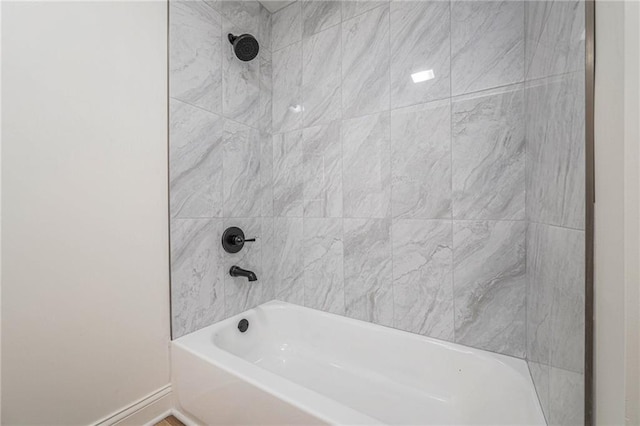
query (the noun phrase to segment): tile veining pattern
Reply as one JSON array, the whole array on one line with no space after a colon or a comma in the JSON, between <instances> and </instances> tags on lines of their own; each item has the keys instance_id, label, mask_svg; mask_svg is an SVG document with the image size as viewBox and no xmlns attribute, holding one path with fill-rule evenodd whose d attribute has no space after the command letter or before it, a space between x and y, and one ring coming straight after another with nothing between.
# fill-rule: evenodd
<instances>
[{"instance_id":1,"label":"tile veining pattern","mask_svg":"<svg viewBox=\"0 0 640 426\"><path fill-rule=\"evenodd\" d=\"M277 298L388 326L524 358L526 346L525 310L526 280L525 272L526 224L525 208L524 45L524 8L522 2L486 2L475 6L458 1L298 1L273 14L273 203L276 231L272 256L289 256L276 260L275 287ZM411 74L432 69L434 78L415 84ZM284 239L295 248L279 247Z\"/></svg>"},{"instance_id":2,"label":"tile veining pattern","mask_svg":"<svg viewBox=\"0 0 640 426\"><path fill-rule=\"evenodd\" d=\"M271 108L272 95L271 14L256 1L172 1L170 5L170 209L171 218L172 332L174 339L265 301L264 289L270 287L264 279L252 283L229 276L228 271L233 264L252 270L261 278L266 278L271 268L263 268L263 254L270 241L264 237L273 226L273 202L272 182L274 178L271 132L272 113ZM242 62L235 57L227 37L230 32L236 34L251 33L260 41L260 56L251 62ZM223 251L219 240L223 231L227 226L239 226L250 236L261 237L233 256ZM267 299L273 298L273 294L266 293Z\"/></svg>"},{"instance_id":3,"label":"tile veining pattern","mask_svg":"<svg viewBox=\"0 0 640 426\"><path fill-rule=\"evenodd\" d=\"M346 2L298 1L270 16L257 2L171 2L171 44L180 52L171 52L171 201L172 225L173 333L177 337L272 298L276 298L380 324L524 358L525 354L525 247L524 8L517 2L492 2L472 7L462 3L411 1ZM262 48L258 60L244 64L234 59L225 37L228 31L257 33ZM218 231L230 225L242 226L259 240L234 257L220 251ZM226 270L234 262L257 272L257 284L229 277ZM414 84L411 74L431 69L435 78ZM195 229L216 230L196 238ZM215 98L202 93L214 90Z\"/></svg>"},{"instance_id":4,"label":"tile veining pattern","mask_svg":"<svg viewBox=\"0 0 640 426\"><path fill-rule=\"evenodd\" d=\"M442 1L298 1L271 15L256 1L171 1L171 40L171 201L173 338L274 298L455 342L528 359L549 423L573 423L575 419L560 405L579 402L577 395L562 398L582 380L580 328L580 252L584 239L581 114L580 46L582 2ZM225 34L228 30L256 34L262 48L257 60L246 64L233 59ZM221 251L219 239L224 226L239 225L259 240L234 258ZM232 262L257 272L257 284L229 277L226 269ZM414 84L411 74L430 70L433 78ZM573 261L577 268L560 268Z\"/></svg>"},{"instance_id":5,"label":"tile veining pattern","mask_svg":"<svg viewBox=\"0 0 640 426\"><path fill-rule=\"evenodd\" d=\"M526 166L526 214L528 222L527 249L527 360L544 413L550 425L584 425L584 395L585 275L585 136L584 55L585 5L583 0L526 2L525 68Z\"/></svg>"}]
</instances>

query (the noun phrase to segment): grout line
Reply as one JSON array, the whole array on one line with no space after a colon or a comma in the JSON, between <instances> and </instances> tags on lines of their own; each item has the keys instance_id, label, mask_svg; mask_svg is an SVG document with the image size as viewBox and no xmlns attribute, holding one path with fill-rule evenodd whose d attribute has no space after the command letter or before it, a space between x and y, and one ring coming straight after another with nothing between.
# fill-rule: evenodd
<instances>
[{"instance_id":1,"label":"grout line","mask_svg":"<svg viewBox=\"0 0 640 426\"><path fill-rule=\"evenodd\" d=\"M488 88L472 92L451 96L452 95L434 99L424 102L419 102L397 107L390 107L389 111L394 112L427 106L432 104L448 102L451 103L472 99L471 96L476 95L481 95L486 94L486 96L499 95L504 93L499 90L504 89L513 88L514 92L516 90L524 89L524 81L518 82ZM342 119L344 120L350 120L379 114L387 110L382 110L377 112L351 116ZM522 88L517 88L517 86L523 86ZM497 93L490 93L494 91Z\"/></svg>"},{"instance_id":2,"label":"grout line","mask_svg":"<svg viewBox=\"0 0 640 426\"><path fill-rule=\"evenodd\" d=\"M200 110L207 113L211 114L223 119L249 128L256 131L261 132L260 128L252 126L229 117L225 116L224 114L213 112L202 107L180 99L174 97L170 97L170 100L176 101Z\"/></svg>"},{"instance_id":3,"label":"grout line","mask_svg":"<svg viewBox=\"0 0 640 426\"><path fill-rule=\"evenodd\" d=\"M389 190L388 209L390 218L389 221L389 248L391 259L391 274L390 281L392 306L391 307L392 315L391 322L395 327L396 323L396 314L395 309L396 305L395 286L394 280L395 274L394 266L393 233L393 182L393 153L391 141L391 80L391 10L392 4L388 3L388 35L387 39L388 45L388 82L389 86L387 120L388 125L387 142L387 146L389 157Z\"/></svg>"},{"instance_id":4,"label":"grout line","mask_svg":"<svg viewBox=\"0 0 640 426\"><path fill-rule=\"evenodd\" d=\"M297 165L300 169L298 177L300 179L302 186L300 201L301 205L301 223L302 227L301 244L302 272L301 270L302 298L302 302L303 306L308 306L307 293L306 289L307 285L307 273L305 265L305 235L306 223L304 215L305 203L305 178L304 155L303 147L305 120L306 113L304 107L305 103L304 76L305 63L304 48L304 36L303 13L303 7L300 0L295 2L292 6L297 4L299 13L300 47L300 59L299 94L300 96L299 103L302 107L299 128L299 138L296 138L300 157Z\"/></svg>"},{"instance_id":5,"label":"grout line","mask_svg":"<svg viewBox=\"0 0 640 426\"><path fill-rule=\"evenodd\" d=\"M511 89L513 91L522 89L517 87L521 85L523 90L525 82L524 80L520 80L512 82L485 88L468 92L466 92L454 95L451 95L451 101L458 101L472 99L476 97L496 95L503 94Z\"/></svg>"},{"instance_id":6,"label":"grout line","mask_svg":"<svg viewBox=\"0 0 640 426\"><path fill-rule=\"evenodd\" d=\"M569 76L576 75L582 76L584 73L584 71L578 70L571 71L567 71L558 73L555 73L543 76L530 79L525 79L524 83L528 85L532 83L536 83L541 82L546 80L551 81L556 80L560 80Z\"/></svg>"},{"instance_id":7,"label":"grout line","mask_svg":"<svg viewBox=\"0 0 640 426\"><path fill-rule=\"evenodd\" d=\"M585 229L571 227L567 226L552 224L546 222L542 222L530 220L527 220L528 223L531 224L541 225L550 227L579 232L585 232Z\"/></svg>"},{"instance_id":8,"label":"grout line","mask_svg":"<svg viewBox=\"0 0 640 426\"><path fill-rule=\"evenodd\" d=\"M225 80L224 76L225 72L224 65L224 48L221 48L219 54L219 58L221 78L221 95L219 99L220 111L223 113L219 115L224 118L224 96ZM225 168L224 153L225 131L224 133L225 122L222 123L223 128L221 140L222 156L222 168L220 180L222 188L221 207L221 211L224 217L225 205L224 182ZM225 318L229 316L229 312L227 312L226 288L228 279L225 279L224 268L224 261L222 261L223 273L221 286L222 288L221 294L222 312L222 316ZM221 41L224 41L224 23L221 18L220 31ZM222 230L224 230L224 218L222 222ZM215 291L215 284L212 290Z\"/></svg>"},{"instance_id":9,"label":"grout line","mask_svg":"<svg viewBox=\"0 0 640 426\"><path fill-rule=\"evenodd\" d=\"M364 11L352 16L345 20L343 22L352 20L365 14L376 9L389 5L390 5L391 1L387 0L387 1L381 4L370 9ZM343 4L347 1L361 2L368 1L370 0L343 0ZM342 12L342 7L341 10Z\"/></svg>"},{"instance_id":10,"label":"grout line","mask_svg":"<svg viewBox=\"0 0 640 426\"><path fill-rule=\"evenodd\" d=\"M339 22L323 29L313 33L306 36L303 33L302 37L302 40L308 39L334 28L342 24L342 23L341 19ZM332 1L334 0L330 0Z\"/></svg>"},{"instance_id":11,"label":"grout line","mask_svg":"<svg viewBox=\"0 0 640 426\"><path fill-rule=\"evenodd\" d=\"M528 259L529 255L528 251L529 225L527 219L527 175L527 130L526 109L527 107L525 86L523 86L522 95L521 119L523 123L524 169L524 192L525 226L524 249L524 269L525 281L524 304L525 316L524 329L524 351L528 368L529 352L529 346L528 342L529 336L529 308L528 310L530 279L529 281ZM523 6L523 79L526 83L528 73L527 56L527 6L526 2ZM535 383L532 375L532 381L535 389ZM537 400L540 401L539 395Z\"/></svg>"},{"instance_id":12,"label":"grout line","mask_svg":"<svg viewBox=\"0 0 640 426\"><path fill-rule=\"evenodd\" d=\"M427 222L432 221L470 222L510 222L515 223L528 221L525 219L464 219L438 218L407 217L405 216L307 216L303 215L299 216L293 216L273 215L271 216L202 216L198 217L188 216L172 217L171 220L192 219L190 220L198 219L207 220L211 219L232 220L253 219L262 217L266 218L273 217L279 218L300 219L309 218L307 219L339 218L359 220L392 220L397 222L402 221L423 221ZM576 231L584 231L584 230L559 226L536 222L530 222L535 224Z\"/></svg>"},{"instance_id":13,"label":"grout line","mask_svg":"<svg viewBox=\"0 0 640 426\"><path fill-rule=\"evenodd\" d=\"M449 91L450 139L449 137L450 160L450 205L451 259L451 279L452 301L452 323L453 327L452 334L452 341L456 342L456 322L455 271L455 257L454 234L454 198L453 175L454 171L453 164L453 139L454 135L453 128L453 93L452 50L453 27L452 12L452 4L451 0L448 2L449 9Z\"/></svg>"},{"instance_id":14,"label":"grout line","mask_svg":"<svg viewBox=\"0 0 640 426\"><path fill-rule=\"evenodd\" d=\"M530 361L527 357L525 359L533 387L540 406L540 410L542 413L545 420L548 424L549 422L545 413L545 411L542 405L542 399L536 385L536 381L533 376L530 363L534 363L540 365L544 365L534 361ZM545 365L548 369L548 376L550 376L550 367ZM549 394L549 390L547 388L547 398ZM547 384L550 383L548 379ZM548 397L547 400L548 402Z\"/></svg>"},{"instance_id":15,"label":"grout line","mask_svg":"<svg viewBox=\"0 0 640 426\"><path fill-rule=\"evenodd\" d=\"M272 14L272 25L273 23L273 16L278 14L289 8L293 8L294 6L299 5L299 16L300 36L300 40L293 40L293 38L286 38L289 42L286 44L278 47L278 49L274 49L273 36L273 24L272 27L272 34L271 47L273 50L275 52L291 46L300 41L304 38L303 35L303 17L302 6L300 0L297 0Z\"/></svg>"},{"instance_id":16,"label":"grout line","mask_svg":"<svg viewBox=\"0 0 640 426\"><path fill-rule=\"evenodd\" d=\"M341 225L342 233L342 242L343 246L342 261L343 290L344 306L344 311L343 315L347 316L347 283L345 269L345 230L344 223L345 213L344 215L345 207L344 174L344 143L343 139L344 117L344 106L343 83L343 63L344 49L343 36L344 32L343 11L344 2L342 3L340 9L340 124L339 129L341 164L341 177L342 199Z\"/></svg>"}]
</instances>

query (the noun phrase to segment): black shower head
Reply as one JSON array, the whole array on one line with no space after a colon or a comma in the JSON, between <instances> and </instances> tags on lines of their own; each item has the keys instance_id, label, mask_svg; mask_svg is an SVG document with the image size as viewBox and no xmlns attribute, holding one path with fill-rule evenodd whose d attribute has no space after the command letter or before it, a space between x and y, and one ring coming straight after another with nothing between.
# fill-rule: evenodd
<instances>
[{"instance_id":1,"label":"black shower head","mask_svg":"<svg viewBox=\"0 0 640 426\"><path fill-rule=\"evenodd\" d=\"M254 59L258 54L259 50L259 45L256 39L252 35L248 34L243 34L239 36L234 36L232 33L228 34L228 38L233 47L235 53L238 58L243 61L250 61Z\"/></svg>"}]
</instances>

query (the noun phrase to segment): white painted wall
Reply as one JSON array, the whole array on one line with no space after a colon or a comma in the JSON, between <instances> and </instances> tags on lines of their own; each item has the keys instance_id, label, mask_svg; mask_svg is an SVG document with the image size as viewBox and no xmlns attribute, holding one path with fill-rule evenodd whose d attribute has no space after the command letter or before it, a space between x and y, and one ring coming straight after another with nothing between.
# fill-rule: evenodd
<instances>
[{"instance_id":1,"label":"white painted wall","mask_svg":"<svg viewBox=\"0 0 640 426\"><path fill-rule=\"evenodd\" d=\"M165 2L5 2L2 6L2 334L2 424L87 424L98 420L169 383L169 313L167 187L167 7Z\"/></svg>"},{"instance_id":2,"label":"white painted wall","mask_svg":"<svg viewBox=\"0 0 640 426\"><path fill-rule=\"evenodd\" d=\"M638 106L640 70L640 44L639 40L640 10L638 2L596 1L596 67L595 154L596 168L595 248L595 416L597 425L640 425L639 368L640 364L638 343L640 302L639 281L640 250L639 204L640 184L638 170L640 163L638 144L640 113Z\"/></svg>"}]
</instances>

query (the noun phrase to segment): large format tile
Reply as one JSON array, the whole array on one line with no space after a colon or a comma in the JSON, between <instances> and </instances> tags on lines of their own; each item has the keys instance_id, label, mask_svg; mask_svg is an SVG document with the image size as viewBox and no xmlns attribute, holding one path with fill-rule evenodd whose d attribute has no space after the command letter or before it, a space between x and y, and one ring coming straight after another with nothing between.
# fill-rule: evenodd
<instances>
[{"instance_id":1,"label":"large format tile","mask_svg":"<svg viewBox=\"0 0 640 426\"><path fill-rule=\"evenodd\" d=\"M390 227L390 219L344 219L343 223L344 241L344 262L345 302L346 316L383 325L393 326L392 261Z\"/></svg>"},{"instance_id":2,"label":"large format tile","mask_svg":"<svg viewBox=\"0 0 640 426\"><path fill-rule=\"evenodd\" d=\"M303 163L304 183L303 192L305 217L342 217L343 211L343 194L342 175L343 171L340 120L327 125L310 127L303 130Z\"/></svg>"},{"instance_id":3,"label":"large format tile","mask_svg":"<svg viewBox=\"0 0 640 426\"><path fill-rule=\"evenodd\" d=\"M525 356L525 293L526 289L525 262L525 222L454 221L453 243L454 247L454 292L455 314L455 339L458 343L519 357Z\"/></svg>"},{"instance_id":4,"label":"large format tile","mask_svg":"<svg viewBox=\"0 0 640 426\"><path fill-rule=\"evenodd\" d=\"M256 218L244 219L224 219L224 228L235 226L243 230L247 239L256 238L256 242L247 242L239 253L228 253L223 251L224 271L225 304L227 316L235 315L259 305L262 301L262 287L263 277L262 273L261 228L261 218ZM230 268L235 265L254 272L259 280L250 283L245 277L232 277L229 273Z\"/></svg>"},{"instance_id":5,"label":"large format tile","mask_svg":"<svg viewBox=\"0 0 640 426\"><path fill-rule=\"evenodd\" d=\"M218 13L202 1L179 1L171 0L170 5L170 96L174 98L200 107L212 112L222 113L222 105L220 101L222 92L221 72L222 68L221 18Z\"/></svg>"},{"instance_id":6,"label":"large format tile","mask_svg":"<svg viewBox=\"0 0 640 426\"><path fill-rule=\"evenodd\" d=\"M303 42L303 119L305 127L325 123L341 118L341 33L339 25L307 38Z\"/></svg>"},{"instance_id":7,"label":"large format tile","mask_svg":"<svg viewBox=\"0 0 640 426\"><path fill-rule=\"evenodd\" d=\"M227 40L222 49L223 57L223 92L222 99L224 116L252 127L258 127L261 115L260 96L260 60L256 59L246 62L237 58L230 43ZM237 35L245 32L242 27L237 26L225 19L223 23L224 34L232 33Z\"/></svg>"},{"instance_id":8,"label":"large format tile","mask_svg":"<svg viewBox=\"0 0 640 426\"><path fill-rule=\"evenodd\" d=\"M222 252L219 240L223 230L221 219L172 219L171 224L171 293L172 315L172 338L177 338L211 324L225 317L225 313Z\"/></svg>"},{"instance_id":9,"label":"large format tile","mask_svg":"<svg viewBox=\"0 0 640 426\"><path fill-rule=\"evenodd\" d=\"M430 219L451 218L451 156L450 105L449 100L391 111L392 179L392 211L394 217Z\"/></svg>"},{"instance_id":10,"label":"large format tile","mask_svg":"<svg viewBox=\"0 0 640 426\"><path fill-rule=\"evenodd\" d=\"M272 113L272 120L273 132L278 133L301 128L302 126L302 48L302 42L294 44L273 53L273 74L272 78L273 86Z\"/></svg>"},{"instance_id":11,"label":"large format tile","mask_svg":"<svg viewBox=\"0 0 640 426\"><path fill-rule=\"evenodd\" d=\"M362 14L372 9L389 4L389 0L347 0L338 2L342 5L342 19L346 20Z\"/></svg>"},{"instance_id":12,"label":"large format tile","mask_svg":"<svg viewBox=\"0 0 640 426\"><path fill-rule=\"evenodd\" d=\"M274 175L273 194L273 207L275 216L282 216L303 217L303 206L302 131L297 130L283 134L279 134L273 137L273 151L274 155L273 162Z\"/></svg>"},{"instance_id":13,"label":"large format tile","mask_svg":"<svg viewBox=\"0 0 640 426\"><path fill-rule=\"evenodd\" d=\"M391 172L389 130L389 113L382 113L343 121L342 126L343 160L343 195L344 217L371 217L383 218L390 216L390 176Z\"/></svg>"},{"instance_id":14,"label":"large format tile","mask_svg":"<svg viewBox=\"0 0 640 426\"><path fill-rule=\"evenodd\" d=\"M274 294L276 299L300 305L304 305L304 273L303 238L303 218L285 218L275 217L272 237L274 255L273 257L274 263L271 267L273 268L273 280L271 283L274 287Z\"/></svg>"},{"instance_id":15,"label":"large format tile","mask_svg":"<svg viewBox=\"0 0 640 426\"><path fill-rule=\"evenodd\" d=\"M354 117L378 112L389 109L390 84L389 69L389 6L374 9L357 17L342 23L342 108L344 117Z\"/></svg>"},{"instance_id":16,"label":"large format tile","mask_svg":"<svg viewBox=\"0 0 640 426\"><path fill-rule=\"evenodd\" d=\"M170 153L170 207L172 217L215 217L222 216L222 209L223 191L221 179L222 175L222 153L223 149L222 138L224 121L220 116L178 101L170 99L170 133L169 137Z\"/></svg>"},{"instance_id":17,"label":"large format tile","mask_svg":"<svg viewBox=\"0 0 640 426\"><path fill-rule=\"evenodd\" d=\"M345 315L345 301L343 271L343 252L342 219L312 219L306 218L304 222L304 272L305 290L304 294L305 306L338 314Z\"/></svg>"},{"instance_id":18,"label":"large format tile","mask_svg":"<svg viewBox=\"0 0 640 426\"><path fill-rule=\"evenodd\" d=\"M302 41L302 14L300 1L297 1L278 11L272 15L272 47L274 51L281 49L294 43Z\"/></svg>"},{"instance_id":19,"label":"large format tile","mask_svg":"<svg viewBox=\"0 0 640 426\"><path fill-rule=\"evenodd\" d=\"M320 0L307 0L302 2L302 19L303 37L307 37L340 23L341 21L341 2L332 0L328 1Z\"/></svg>"},{"instance_id":20,"label":"large format tile","mask_svg":"<svg viewBox=\"0 0 640 426\"><path fill-rule=\"evenodd\" d=\"M550 370L550 375L549 396L550 404L548 424L552 426L584 426L584 376L580 373L576 373L552 367Z\"/></svg>"},{"instance_id":21,"label":"large format tile","mask_svg":"<svg viewBox=\"0 0 640 426\"><path fill-rule=\"evenodd\" d=\"M453 341L454 335L453 286L452 277L452 221L436 220L399 220L394 222L392 230L393 248L393 284L394 306L394 327L404 330L437 338Z\"/></svg>"},{"instance_id":22,"label":"large format tile","mask_svg":"<svg viewBox=\"0 0 640 426\"><path fill-rule=\"evenodd\" d=\"M449 1L397 1L391 3L390 29L391 39L391 107L395 108L449 97L450 93L450 14ZM415 83L412 78L413 73L432 70L434 78L426 81Z\"/></svg>"},{"instance_id":23,"label":"large format tile","mask_svg":"<svg viewBox=\"0 0 640 426\"><path fill-rule=\"evenodd\" d=\"M451 7L452 18L451 37L451 76L452 94L457 95L524 81L524 1L480 1L452 0Z\"/></svg>"},{"instance_id":24,"label":"large format tile","mask_svg":"<svg viewBox=\"0 0 640 426\"><path fill-rule=\"evenodd\" d=\"M584 70L585 64L585 21L584 0L555 0L551 1L525 1L526 28L525 30L527 79L535 79L564 73Z\"/></svg>"},{"instance_id":25,"label":"large format tile","mask_svg":"<svg viewBox=\"0 0 640 426\"><path fill-rule=\"evenodd\" d=\"M521 220L525 218L525 134L523 88L519 85L506 91L485 93L453 100L452 108L453 209L453 219L504 219Z\"/></svg>"},{"instance_id":26,"label":"large format tile","mask_svg":"<svg viewBox=\"0 0 640 426\"><path fill-rule=\"evenodd\" d=\"M260 144L260 136L258 130L249 127L226 119L224 127L223 146L224 144L223 167L224 199L224 217L256 217L261 215L261 195L260 162L261 149Z\"/></svg>"},{"instance_id":27,"label":"large format tile","mask_svg":"<svg viewBox=\"0 0 640 426\"><path fill-rule=\"evenodd\" d=\"M584 230L585 212L585 127L584 94L584 73L577 73L528 83L525 94L526 102L527 199L527 216L530 221L538 222Z\"/></svg>"}]
</instances>

